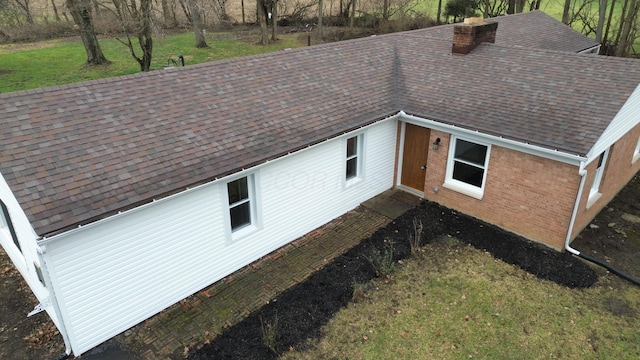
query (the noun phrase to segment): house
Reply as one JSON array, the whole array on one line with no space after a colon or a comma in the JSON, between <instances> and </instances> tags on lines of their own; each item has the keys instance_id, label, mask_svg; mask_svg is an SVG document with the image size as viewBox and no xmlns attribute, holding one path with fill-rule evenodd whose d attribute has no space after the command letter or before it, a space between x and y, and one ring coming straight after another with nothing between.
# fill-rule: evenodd
<instances>
[{"instance_id":1,"label":"house","mask_svg":"<svg viewBox=\"0 0 640 360\"><path fill-rule=\"evenodd\" d=\"M394 186L468 214L561 251L640 169L640 61L576 53L597 51L597 45L540 12L503 16L484 22L412 31L154 72L0 95L0 122L4 129L0 146L0 242L41 303L33 311L46 311L60 330L69 353L80 354ZM552 31L555 41L530 40L544 33Z\"/></svg>"}]
</instances>

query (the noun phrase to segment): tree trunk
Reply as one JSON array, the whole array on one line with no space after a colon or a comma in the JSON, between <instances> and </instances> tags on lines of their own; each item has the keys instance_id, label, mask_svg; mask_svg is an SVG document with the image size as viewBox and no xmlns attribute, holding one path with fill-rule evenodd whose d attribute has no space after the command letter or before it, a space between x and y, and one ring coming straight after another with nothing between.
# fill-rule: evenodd
<instances>
[{"instance_id":1,"label":"tree trunk","mask_svg":"<svg viewBox=\"0 0 640 360\"><path fill-rule=\"evenodd\" d=\"M55 0L51 0L52 7L53 9L56 22L60 22L61 21L56 4L55 5Z\"/></svg>"},{"instance_id":2,"label":"tree trunk","mask_svg":"<svg viewBox=\"0 0 640 360\"><path fill-rule=\"evenodd\" d=\"M351 0L351 10L350 23L350 27L352 28L354 27L354 23L356 8L356 0Z\"/></svg>"},{"instance_id":3,"label":"tree trunk","mask_svg":"<svg viewBox=\"0 0 640 360\"><path fill-rule=\"evenodd\" d=\"M515 10L515 4L516 0L508 0L507 14L514 14Z\"/></svg>"},{"instance_id":4,"label":"tree trunk","mask_svg":"<svg viewBox=\"0 0 640 360\"><path fill-rule=\"evenodd\" d=\"M516 0L515 3L516 3L516 7L515 12L518 13L522 13L523 11L526 0Z\"/></svg>"},{"instance_id":5,"label":"tree trunk","mask_svg":"<svg viewBox=\"0 0 640 360\"><path fill-rule=\"evenodd\" d=\"M140 0L140 13L141 29L138 35L138 40L143 53L143 57L140 63L141 67L141 71L146 72L150 71L152 56L153 45L152 32L152 0Z\"/></svg>"},{"instance_id":6,"label":"tree trunk","mask_svg":"<svg viewBox=\"0 0 640 360\"><path fill-rule=\"evenodd\" d=\"M598 21L596 29L596 42L600 43L601 45L603 38L603 29L605 21L606 16L607 0L600 0L599 13Z\"/></svg>"},{"instance_id":7,"label":"tree trunk","mask_svg":"<svg viewBox=\"0 0 640 360\"><path fill-rule=\"evenodd\" d=\"M30 0L25 0L19 1L21 0L15 0L15 3L22 11L28 24L34 24L35 22L30 9Z\"/></svg>"},{"instance_id":8,"label":"tree trunk","mask_svg":"<svg viewBox=\"0 0 640 360\"><path fill-rule=\"evenodd\" d=\"M100 47L93 24L92 14L89 1L83 0L66 0L66 4L74 20L74 23L80 28L80 33L87 56L86 64L91 66L98 65L105 65L110 63L104 55Z\"/></svg>"},{"instance_id":9,"label":"tree trunk","mask_svg":"<svg viewBox=\"0 0 640 360\"><path fill-rule=\"evenodd\" d=\"M562 21L563 23L568 25L569 23L569 11L571 3L571 0L565 0L564 6L563 8Z\"/></svg>"},{"instance_id":10,"label":"tree trunk","mask_svg":"<svg viewBox=\"0 0 640 360\"><path fill-rule=\"evenodd\" d=\"M616 34L616 38L614 42L614 45L616 48L614 55L617 55L617 50L620 44L621 39L621 35L623 31L623 27L625 23L624 20L627 13L628 6L629 4L629 0L625 0L623 4L622 12L621 12L618 30Z\"/></svg>"},{"instance_id":11,"label":"tree trunk","mask_svg":"<svg viewBox=\"0 0 640 360\"><path fill-rule=\"evenodd\" d=\"M389 19L389 9L390 3L389 5L389 0L383 0L383 12L382 17L384 21L388 21Z\"/></svg>"},{"instance_id":12,"label":"tree trunk","mask_svg":"<svg viewBox=\"0 0 640 360\"><path fill-rule=\"evenodd\" d=\"M609 10L609 14L607 20L607 22L603 36L603 46L604 44L606 48L609 45L606 45L608 38L610 27L614 9L615 7L616 0L612 0L611 5Z\"/></svg>"},{"instance_id":13,"label":"tree trunk","mask_svg":"<svg viewBox=\"0 0 640 360\"><path fill-rule=\"evenodd\" d=\"M199 9L199 5L197 4L197 0L188 0L191 14L192 22L192 26L195 36L196 48L207 48L208 46L206 42L201 21Z\"/></svg>"},{"instance_id":14,"label":"tree trunk","mask_svg":"<svg viewBox=\"0 0 640 360\"><path fill-rule=\"evenodd\" d=\"M273 42L277 41L277 0L272 0L271 4L272 4L271 14L272 28L272 34L271 38Z\"/></svg>"},{"instance_id":15,"label":"tree trunk","mask_svg":"<svg viewBox=\"0 0 640 360\"><path fill-rule=\"evenodd\" d=\"M635 36L630 35L636 31L631 31L634 26L638 11L638 5L640 4L640 0L631 0L627 14L626 18L624 20L622 28L622 34L620 38L620 42L617 44L616 56L621 56L619 57L628 56L629 50L633 44L633 39Z\"/></svg>"},{"instance_id":16,"label":"tree trunk","mask_svg":"<svg viewBox=\"0 0 640 360\"><path fill-rule=\"evenodd\" d=\"M184 0L178 0L181 7L184 13L186 18L189 23L192 23L191 13L188 6L185 2Z\"/></svg>"},{"instance_id":17,"label":"tree trunk","mask_svg":"<svg viewBox=\"0 0 640 360\"><path fill-rule=\"evenodd\" d=\"M242 23L243 25L246 24L245 15L245 9L244 0L241 0L241 4L242 18Z\"/></svg>"},{"instance_id":18,"label":"tree trunk","mask_svg":"<svg viewBox=\"0 0 640 360\"><path fill-rule=\"evenodd\" d=\"M168 0L161 0L161 5L163 16L163 18L165 26L169 27L173 27L177 26L177 19L175 18L175 14L172 10L172 9L169 5Z\"/></svg>"},{"instance_id":19,"label":"tree trunk","mask_svg":"<svg viewBox=\"0 0 640 360\"><path fill-rule=\"evenodd\" d=\"M442 0L438 0L437 15L436 20L436 24L441 24L441 18L442 4Z\"/></svg>"},{"instance_id":20,"label":"tree trunk","mask_svg":"<svg viewBox=\"0 0 640 360\"><path fill-rule=\"evenodd\" d=\"M257 21L259 21L261 29L261 37L260 44L265 45L269 43L268 37L267 24L267 18L266 11L265 0L257 0Z\"/></svg>"},{"instance_id":21,"label":"tree trunk","mask_svg":"<svg viewBox=\"0 0 640 360\"><path fill-rule=\"evenodd\" d=\"M318 0L318 12L317 33L317 37L322 40L324 38L323 29L323 21L322 23L323 17L323 0Z\"/></svg>"}]
</instances>

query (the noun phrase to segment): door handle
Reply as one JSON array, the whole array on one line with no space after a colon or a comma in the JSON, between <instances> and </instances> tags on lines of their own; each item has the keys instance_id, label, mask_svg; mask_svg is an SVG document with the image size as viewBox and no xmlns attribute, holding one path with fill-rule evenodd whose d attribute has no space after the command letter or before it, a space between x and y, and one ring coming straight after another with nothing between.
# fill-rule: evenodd
<instances>
[{"instance_id":1,"label":"door handle","mask_svg":"<svg viewBox=\"0 0 640 360\"><path fill-rule=\"evenodd\" d=\"M427 166L426 164L425 164L421 166L421 170L426 170Z\"/></svg>"}]
</instances>

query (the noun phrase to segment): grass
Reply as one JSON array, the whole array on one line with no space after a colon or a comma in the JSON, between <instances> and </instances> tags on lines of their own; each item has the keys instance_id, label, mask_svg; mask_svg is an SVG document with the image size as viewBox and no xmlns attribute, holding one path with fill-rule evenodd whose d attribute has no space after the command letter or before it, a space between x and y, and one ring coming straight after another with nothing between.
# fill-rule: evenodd
<instances>
[{"instance_id":1,"label":"grass","mask_svg":"<svg viewBox=\"0 0 640 360\"><path fill-rule=\"evenodd\" d=\"M92 68L83 66L87 56L81 41L60 40L41 42L25 46L7 45L0 45L0 93L9 92L110 77L138 73L140 68L138 64L131 56L126 47L114 39L101 39L100 44L105 55L112 63L108 66ZM210 49L197 49L194 45L194 38L192 32L155 38L152 62L152 70L162 69L166 65L169 57L177 60L177 56L183 54L187 65L236 57L276 51L284 49L305 46L307 41L298 35L281 35L276 43L266 46L255 45L257 37L236 38L230 33L209 34L207 39ZM221 39L211 39L212 35Z\"/></svg>"},{"instance_id":2,"label":"grass","mask_svg":"<svg viewBox=\"0 0 640 360\"><path fill-rule=\"evenodd\" d=\"M640 312L640 288L626 287L612 291L603 281L589 289L571 289L538 279L520 269L495 259L489 254L457 242L427 245L419 255L407 261L395 271L392 280L376 279L363 299L342 310L323 328L323 338L313 342L307 351L291 351L283 356L284 359L460 359L464 358L507 359L562 358L571 359L637 359L640 354L640 334L637 330L637 316ZM628 313L617 316L609 311L605 303L623 304Z\"/></svg>"}]
</instances>

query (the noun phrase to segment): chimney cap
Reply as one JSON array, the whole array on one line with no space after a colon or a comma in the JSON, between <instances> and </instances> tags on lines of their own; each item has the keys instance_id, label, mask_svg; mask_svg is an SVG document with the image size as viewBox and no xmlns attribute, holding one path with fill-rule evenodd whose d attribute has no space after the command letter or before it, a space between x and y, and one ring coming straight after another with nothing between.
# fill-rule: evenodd
<instances>
[{"instance_id":1,"label":"chimney cap","mask_svg":"<svg viewBox=\"0 0 640 360\"><path fill-rule=\"evenodd\" d=\"M485 23L484 18L480 17L468 17L470 18L465 18L463 24L468 25L480 24L484 24Z\"/></svg>"}]
</instances>

